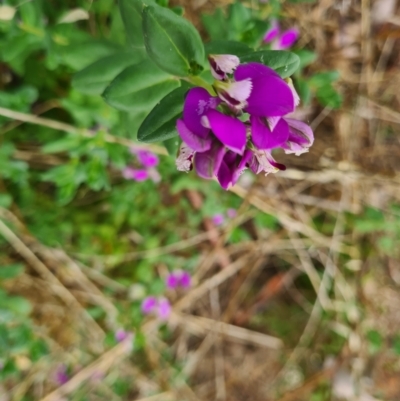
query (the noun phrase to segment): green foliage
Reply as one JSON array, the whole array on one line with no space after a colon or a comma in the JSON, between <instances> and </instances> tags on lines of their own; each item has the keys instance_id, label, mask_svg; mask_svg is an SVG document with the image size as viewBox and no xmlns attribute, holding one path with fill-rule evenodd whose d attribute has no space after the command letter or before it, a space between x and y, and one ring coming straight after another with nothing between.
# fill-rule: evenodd
<instances>
[{"instance_id":1,"label":"green foliage","mask_svg":"<svg viewBox=\"0 0 400 401\"><path fill-rule=\"evenodd\" d=\"M145 142L154 142L163 141L174 137L178 135L176 128L176 121L182 113L185 94L189 88L188 85L182 85L181 87L176 89L161 100L154 108L145 119L139 129L138 134L138 140Z\"/></svg>"},{"instance_id":2,"label":"green foliage","mask_svg":"<svg viewBox=\"0 0 400 401\"><path fill-rule=\"evenodd\" d=\"M128 67L117 76L105 90L103 95L108 104L122 111L146 111L150 110L155 106L157 102L174 89L180 86L180 82L172 76L158 68L151 60L146 60L138 64Z\"/></svg>"},{"instance_id":3,"label":"green foliage","mask_svg":"<svg viewBox=\"0 0 400 401\"><path fill-rule=\"evenodd\" d=\"M79 91L91 95L101 95L105 89L112 80L127 67L141 61L141 60L134 52L126 52L117 53L111 56L108 56L95 62L74 75L72 82L72 86L76 88Z\"/></svg>"},{"instance_id":4,"label":"green foliage","mask_svg":"<svg viewBox=\"0 0 400 401\"><path fill-rule=\"evenodd\" d=\"M143 32L146 49L150 58L162 69L172 74L180 77L184 77L192 75L198 75L203 70L204 56L204 47L200 36L198 32L188 21L177 15L172 11L159 6L146 6L143 12Z\"/></svg>"}]
</instances>

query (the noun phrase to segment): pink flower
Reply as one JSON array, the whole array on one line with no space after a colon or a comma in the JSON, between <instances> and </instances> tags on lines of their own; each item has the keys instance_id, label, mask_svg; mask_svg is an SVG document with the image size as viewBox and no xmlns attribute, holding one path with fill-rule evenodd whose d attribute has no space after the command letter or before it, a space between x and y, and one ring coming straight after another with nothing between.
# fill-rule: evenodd
<instances>
[{"instance_id":1,"label":"pink flower","mask_svg":"<svg viewBox=\"0 0 400 401\"><path fill-rule=\"evenodd\" d=\"M169 274L166 279L166 286L171 289L174 289L180 287L184 289L190 288L191 284L191 277L189 273L185 271L180 270L176 270Z\"/></svg>"},{"instance_id":2,"label":"pink flower","mask_svg":"<svg viewBox=\"0 0 400 401\"><path fill-rule=\"evenodd\" d=\"M122 173L124 177L124 178L133 180L139 182L145 181L149 178L149 174L147 170L139 169L135 169L131 167L126 167L123 171Z\"/></svg>"},{"instance_id":3,"label":"pink flower","mask_svg":"<svg viewBox=\"0 0 400 401\"><path fill-rule=\"evenodd\" d=\"M61 365L56 369L55 376L55 380L58 385L62 385L68 382L69 381L69 377L67 373L67 369L66 369L65 365Z\"/></svg>"},{"instance_id":4,"label":"pink flower","mask_svg":"<svg viewBox=\"0 0 400 401\"><path fill-rule=\"evenodd\" d=\"M145 298L142 302L141 309L143 314L147 315L151 314L157 316L161 320L167 320L171 312L171 306L169 302L166 298L157 298L153 296L150 296Z\"/></svg>"},{"instance_id":5,"label":"pink flower","mask_svg":"<svg viewBox=\"0 0 400 401\"><path fill-rule=\"evenodd\" d=\"M118 329L115 333L115 339L117 342L121 342L125 340L130 334L130 333L122 329Z\"/></svg>"},{"instance_id":6,"label":"pink flower","mask_svg":"<svg viewBox=\"0 0 400 401\"><path fill-rule=\"evenodd\" d=\"M299 36L299 31L297 28L293 27L281 33L279 24L277 20L272 20L270 29L266 31L263 41L266 43L271 43L272 50L283 50L288 49L293 46L293 45L297 40Z\"/></svg>"},{"instance_id":7,"label":"pink flower","mask_svg":"<svg viewBox=\"0 0 400 401\"><path fill-rule=\"evenodd\" d=\"M147 150L138 150L134 148L130 148L130 152L137 157L138 161L144 168L137 169L129 166L125 168L122 172L124 178L140 182L150 179L157 183L161 180L160 174L158 172L155 168L159 162L158 156Z\"/></svg>"},{"instance_id":8,"label":"pink flower","mask_svg":"<svg viewBox=\"0 0 400 401\"><path fill-rule=\"evenodd\" d=\"M212 220L215 225L219 226L223 224L224 222L224 218L223 214L214 214L216 215L212 216Z\"/></svg>"}]
</instances>

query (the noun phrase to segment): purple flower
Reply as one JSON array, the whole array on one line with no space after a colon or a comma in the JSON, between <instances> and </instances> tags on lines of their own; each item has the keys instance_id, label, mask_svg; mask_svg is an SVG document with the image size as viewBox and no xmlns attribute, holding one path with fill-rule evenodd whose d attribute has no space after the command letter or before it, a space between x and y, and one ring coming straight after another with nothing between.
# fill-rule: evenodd
<instances>
[{"instance_id":1,"label":"purple flower","mask_svg":"<svg viewBox=\"0 0 400 401\"><path fill-rule=\"evenodd\" d=\"M189 273L185 271L179 270L175 270L168 275L166 279L166 284L168 288L173 289L180 287L184 289L190 288L191 284L191 277Z\"/></svg>"},{"instance_id":2,"label":"purple flower","mask_svg":"<svg viewBox=\"0 0 400 401\"><path fill-rule=\"evenodd\" d=\"M141 308L143 314L149 314L154 312L152 311L155 311L158 305L158 301L156 297L152 296L148 296L150 297L147 297L142 301Z\"/></svg>"},{"instance_id":3,"label":"purple flower","mask_svg":"<svg viewBox=\"0 0 400 401\"><path fill-rule=\"evenodd\" d=\"M137 157L138 161L144 168L140 168L126 167L122 172L123 178L133 180L139 182L145 181L148 179L152 179L155 183L159 182L161 178L159 172L154 168L158 165L159 161L157 156L151 152L144 150L138 150L134 148L130 148L130 152Z\"/></svg>"},{"instance_id":4,"label":"purple flower","mask_svg":"<svg viewBox=\"0 0 400 401\"><path fill-rule=\"evenodd\" d=\"M158 156L154 154L151 152L144 150L139 150L137 153L137 157L140 163L146 168L150 168L155 167L158 165L159 161Z\"/></svg>"},{"instance_id":5,"label":"purple flower","mask_svg":"<svg viewBox=\"0 0 400 401\"><path fill-rule=\"evenodd\" d=\"M142 302L141 309L143 314L147 315L152 314L156 316L161 320L167 320L170 314L171 310L171 306L169 302L166 298L157 298L153 296L150 296L145 298Z\"/></svg>"},{"instance_id":6,"label":"purple flower","mask_svg":"<svg viewBox=\"0 0 400 401\"><path fill-rule=\"evenodd\" d=\"M149 178L149 174L147 170L141 169L135 169L131 167L126 167L123 171L122 173L124 177L124 178L133 180L139 182L145 181Z\"/></svg>"},{"instance_id":7,"label":"purple flower","mask_svg":"<svg viewBox=\"0 0 400 401\"><path fill-rule=\"evenodd\" d=\"M115 333L114 337L117 342L121 342L125 340L130 334L130 333L122 329L118 329Z\"/></svg>"},{"instance_id":8,"label":"purple flower","mask_svg":"<svg viewBox=\"0 0 400 401\"><path fill-rule=\"evenodd\" d=\"M226 55L210 55L209 59L213 76L217 79L213 86L218 96L213 96L204 88L196 87L189 90L185 100L182 118L177 121L177 130L183 142L176 163L178 170L188 172L194 167L199 176L208 179L217 178L222 188L227 189L236 183L245 169L249 168L256 174L262 172L266 174L284 169L283 165L274 160L271 153L272 149L281 148L287 153L300 154L306 152L313 142L313 134L311 128L304 123L287 117L299 103L299 97L290 79L284 80L272 69L262 64L256 63L239 64L239 60L236 56Z\"/></svg>"},{"instance_id":9,"label":"purple flower","mask_svg":"<svg viewBox=\"0 0 400 401\"><path fill-rule=\"evenodd\" d=\"M55 380L58 385L62 385L69 381L69 377L67 373L67 369L66 369L65 365L61 365L56 369L55 376Z\"/></svg>"},{"instance_id":10,"label":"purple flower","mask_svg":"<svg viewBox=\"0 0 400 401\"><path fill-rule=\"evenodd\" d=\"M166 298L163 298L159 300L157 314L159 319L162 320L166 320L169 318L171 311L171 306L169 302Z\"/></svg>"},{"instance_id":11,"label":"purple flower","mask_svg":"<svg viewBox=\"0 0 400 401\"><path fill-rule=\"evenodd\" d=\"M270 27L265 34L263 41L266 43L271 43L272 49L275 50L283 50L288 49L293 46L293 45L297 40L299 36L299 30L294 27L287 30L281 33L279 24L277 20L272 20Z\"/></svg>"},{"instance_id":12,"label":"purple flower","mask_svg":"<svg viewBox=\"0 0 400 401\"><path fill-rule=\"evenodd\" d=\"M223 224L224 222L224 218L223 214L216 214L212 216L212 220L214 224L218 226Z\"/></svg>"}]
</instances>

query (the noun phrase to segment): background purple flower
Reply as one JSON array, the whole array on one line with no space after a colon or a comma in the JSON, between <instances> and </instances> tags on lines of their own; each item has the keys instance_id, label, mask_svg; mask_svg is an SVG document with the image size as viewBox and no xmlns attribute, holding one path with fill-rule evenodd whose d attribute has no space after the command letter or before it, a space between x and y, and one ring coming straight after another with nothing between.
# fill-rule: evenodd
<instances>
[{"instance_id":1,"label":"background purple flower","mask_svg":"<svg viewBox=\"0 0 400 401\"><path fill-rule=\"evenodd\" d=\"M191 284L191 277L189 273L185 271L179 270L175 270L168 275L166 279L166 286L171 289L174 289L180 287L184 289L190 288Z\"/></svg>"},{"instance_id":2,"label":"background purple flower","mask_svg":"<svg viewBox=\"0 0 400 401\"><path fill-rule=\"evenodd\" d=\"M139 182L143 182L149 178L149 174L147 170L139 169L135 169L131 167L126 167L123 171L122 173L124 177L124 178L132 180Z\"/></svg>"},{"instance_id":3,"label":"background purple flower","mask_svg":"<svg viewBox=\"0 0 400 401\"><path fill-rule=\"evenodd\" d=\"M223 224L224 222L224 218L223 214L219 214L221 213L217 214L216 214L212 216L212 220L214 224L218 226Z\"/></svg>"},{"instance_id":4,"label":"background purple flower","mask_svg":"<svg viewBox=\"0 0 400 401\"><path fill-rule=\"evenodd\" d=\"M146 168L150 168L155 167L158 165L159 161L158 156L149 151L143 150L139 150L137 153L137 157L140 163Z\"/></svg>"},{"instance_id":5,"label":"background purple flower","mask_svg":"<svg viewBox=\"0 0 400 401\"><path fill-rule=\"evenodd\" d=\"M131 333L129 333L122 329L118 329L115 333L115 339L117 342L121 342L125 340L129 335Z\"/></svg>"},{"instance_id":6,"label":"background purple flower","mask_svg":"<svg viewBox=\"0 0 400 401\"><path fill-rule=\"evenodd\" d=\"M55 376L55 380L58 385L62 385L69 381L69 377L65 365L61 365L56 369Z\"/></svg>"},{"instance_id":7,"label":"background purple flower","mask_svg":"<svg viewBox=\"0 0 400 401\"><path fill-rule=\"evenodd\" d=\"M271 43L272 49L277 50L283 50L291 48L297 40L299 36L299 30L294 27L288 29L282 32L280 28L278 20L272 20L271 26L267 31L263 39L265 43Z\"/></svg>"},{"instance_id":8,"label":"background purple flower","mask_svg":"<svg viewBox=\"0 0 400 401\"><path fill-rule=\"evenodd\" d=\"M141 305L141 309L144 314L149 314L153 312L158 306L158 301L156 297L152 296L148 296L143 300Z\"/></svg>"}]
</instances>

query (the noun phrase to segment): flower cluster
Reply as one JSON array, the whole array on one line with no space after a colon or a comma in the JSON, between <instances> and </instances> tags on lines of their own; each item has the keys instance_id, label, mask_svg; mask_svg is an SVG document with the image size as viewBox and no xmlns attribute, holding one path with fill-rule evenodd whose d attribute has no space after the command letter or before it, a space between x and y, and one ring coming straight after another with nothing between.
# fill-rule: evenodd
<instances>
[{"instance_id":1,"label":"flower cluster","mask_svg":"<svg viewBox=\"0 0 400 401\"><path fill-rule=\"evenodd\" d=\"M220 226L221 225L225 222L225 218L224 214L220 213L219 213L212 215L212 221L216 226ZM238 212L234 209L230 208L226 211L226 216L230 219L232 219L236 217L237 213Z\"/></svg>"},{"instance_id":2,"label":"flower cluster","mask_svg":"<svg viewBox=\"0 0 400 401\"><path fill-rule=\"evenodd\" d=\"M122 173L123 173L124 178L140 182L151 179L155 182L160 182L160 176L158 172L155 168L158 165L159 161L157 156L151 152L144 150L138 150L134 148L130 149L131 154L135 155L139 164L141 165L141 168L135 168L130 166L125 168Z\"/></svg>"},{"instance_id":3,"label":"flower cluster","mask_svg":"<svg viewBox=\"0 0 400 401\"><path fill-rule=\"evenodd\" d=\"M148 315L154 315L160 319L164 321L168 319L171 312L171 307L170 303L167 299L162 297L158 298L154 296L148 296L142 301L141 308L143 314Z\"/></svg>"},{"instance_id":4,"label":"flower cluster","mask_svg":"<svg viewBox=\"0 0 400 401\"><path fill-rule=\"evenodd\" d=\"M188 289L191 285L191 277L189 273L181 270L175 270L168 275L166 279L166 284L167 288L172 289L180 288L184 289Z\"/></svg>"},{"instance_id":5,"label":"flower cluster","mask_svg":"<svg viewBox=\"0 0 400 401\"><path fill-rule=\"evenodd\" d=\"M278 20L272 20L270 29L265 33L263 40L266 43L271 43L272 50L283 50L288 49L293 46L293 45L297 40L299 36L299 32L297 28L293 27L286 30L282 32Z\"/></svg>"},{"instance_id":6,"label":"flower cluster","mask_svg":"<svg viewBox=\"0 0 400 401\"><path fill-rule=\"evenodd\" d=\"M312 129L306 124L288 117L299 103L299 98L291 82L283 80L273 69L258 63L240 64L239 57L232 55L210 55L209 60L212 73L215 79L213 86L217 96L212 95L203 87L196 87L189 90L184 103L183 118L177 121L177 130L183 142L176 163L178 170L189 171L194 167L199 176L210 179L216 176L221 186L226 189L235 184L244 170L249 167L255 174L262 172L266 174L284 169L285 166L276 162L271 153L274 148L282 148L287 153L301 154L308 151L314 140Z\"/></svg>"}]
</instances>

